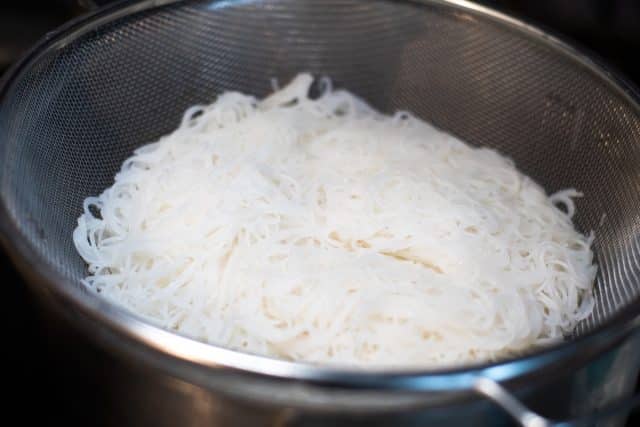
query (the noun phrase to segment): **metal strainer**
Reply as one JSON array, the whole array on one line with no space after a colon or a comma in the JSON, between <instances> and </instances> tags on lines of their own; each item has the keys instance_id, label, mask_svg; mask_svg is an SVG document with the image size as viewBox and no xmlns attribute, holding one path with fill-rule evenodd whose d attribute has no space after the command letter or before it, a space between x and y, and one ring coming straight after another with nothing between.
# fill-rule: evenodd
<instances>
[{"instance_id":1,"label":"metal strainer","mask_svg":"<svg viewBox=\"0 0 640 427\"><path fill-rule=\"evenodd\" d=\"M627 336L639 307L640 279L640 116L637 96L626 84L555 39L520 22L463 1L250 0L238 1L150 1L126 2L70 24L41 43L5 77L0 100L0 188L3 241L30 280L34 290L64 304L64 311L83 318L111 342L151 361L176 376L213 387L219 383L230 389L248 384L258 391L260 381L277 381L288 401L314 406L320 398L303 393L294 398L281 382L292 378L311 387L328 384L343 389L375 393L388 389L421 391L433 397L474 387L491 396L491 391L476 381L480 377L501 381L522 379L530 374L595 357ZM574 186L585 194L577 203L577 225L583 232L595 231L595 250L599 267L594 314L580 324L569 342L523 359L450 371L373 374L333 370L241 354L200 343L157 329L86 292L79 283L87 268L73 247L71 235L85 197L99 193L111 184L114 175L133 149L177 128L182 113L189 105L212 102L224 90L238 90L263 97L271 90L270 78L285 82L302 70L332 78L336 85L348 88L384 112L405 109L472 144L490 146L512 157L520 169L551 191ZM344 406L365 407L350 398L341 400ZM265 396L279 395L270 382ZM381 406L396 404L397 392Z\"/></svg>"}]
</instances>

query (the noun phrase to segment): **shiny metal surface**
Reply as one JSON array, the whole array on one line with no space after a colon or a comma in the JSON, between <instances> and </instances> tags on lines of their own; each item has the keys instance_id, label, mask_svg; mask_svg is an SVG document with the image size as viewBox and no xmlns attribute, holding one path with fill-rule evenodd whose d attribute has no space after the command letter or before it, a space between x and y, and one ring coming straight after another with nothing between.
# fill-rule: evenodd
<instances>
[{"instance_id":1,"label":"shiny metal surface","mask_svg":"<svg viewBox=\"0 0 640 427\"><path fill-rule=\"evenodd\" d=\"M498 404L510 414L513 418L519 422L522 427L549 427L553 424L548 420L525 407L521 402L516 399L506 390L494 381L484 378L479 378L475 384L475 390L486 396Z\"/></svg>"},{"instance_id":2,"label":"shiny metal surface","mask_svg":"<svg viewBox=\"0 0 640 427\"><path fill-rule=\"evenodd\" d=\"M138 359L183 380L245 399L319 409L383 410L447 404L468 399L479 376L512 384L542 382L540 373L584 364L628 338L637 314L640 267L638 228L640 224L637 164L640 160L640 114L634 89L572 49L532 27L466 1L184 1L158 0L122 3L71 23L39 45L7 75L0 90L0 224L3 242L30 281L34 291L60 307L64 313L112 349ZM285 81L302 69L330 77L382 110L405 109L474 144L492 146L514 158L519 167L551 191L573 185L586 194L578 203L578 224L583 231L595 230L599 271L596 313L581 324L571 342L519 359L449 370L377 372L326 368L244 354L209 345L156 328L85 291L78 282L86 271L71 242L71 233L84 198L107 187L122 161L136 148L175 128L184 108L195 103L210 102L223 90L241 90L263 96L270 90L270 77Z\"/></svg>"}]
</instances>

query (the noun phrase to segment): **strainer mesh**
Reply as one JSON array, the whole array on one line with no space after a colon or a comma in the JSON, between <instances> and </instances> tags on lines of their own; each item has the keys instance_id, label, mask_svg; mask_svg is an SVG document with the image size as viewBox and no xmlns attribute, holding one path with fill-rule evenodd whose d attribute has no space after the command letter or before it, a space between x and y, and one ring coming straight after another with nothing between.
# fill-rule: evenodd
<instances>
[{"instance_id":1,"label":"strainer mesh","mask_svg":"<svg viewBox=\"0 0 640 427\"><path fill-rule=\"evenodd\" d=\"M142 12L99 27L63 47L47 50L22 73L0 104L0 189L2 199L25 238L44 259L68 278L68 286L80 286L79 281L86 273L85 266L73 247L71 235L85 197L97 194L112 183L113 176L135 147L151 141L177 127L182 113L191 104L210 102L223 90L239 90L258 95L269 93L271 76L283 82L302 70L331 77L338 86L346 87L385 112L404 108L473 144L491 146L514 158L519 168L539 181L549 192L573 186L586 194L578 203L577 222L582 231L594 230L599 268L596 311L578 327L577 334L587 332L638 298L640 269L638 230L640 223L640 117L637 108L609 82L561 50L524 31L492 19L440 4L382 1L331 0L327 1L268 0L264 1L186 1Z\"/></svg>"}]
</instances>

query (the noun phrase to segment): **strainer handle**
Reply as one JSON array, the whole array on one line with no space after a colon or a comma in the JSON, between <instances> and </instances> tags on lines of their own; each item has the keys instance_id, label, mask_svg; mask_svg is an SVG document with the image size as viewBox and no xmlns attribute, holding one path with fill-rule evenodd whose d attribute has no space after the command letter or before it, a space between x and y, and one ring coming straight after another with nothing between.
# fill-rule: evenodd
<instances>
[{"instance_id":1,"label":"strainer handle","mask_svg":"<svg viewBox=\"0 0 640 427\"><path fill-rule=\"evenodd\" d=\"M474 389L478 392L491 400L503 409L519 423L523 427L549 427L554 424L545 418L530 410L521 402L516 398L506 389L497 382L491 379L485 377L481 377L474 383Z\"/></svg>"},{"instance_id":2,"label":"strainer handle","mask_svg":"<svg viewBox=\"0 0 640 427\"><path fill-rule=\"evenodd\" d=\"M505 388L497 382L488 378L483 377L475 381L474 387L475 391L488 398L499 406L523 427L584 427L592 425L598 420L607 418L624 413L640 406L640 394L619 400L597 411L582 417L564 421L554 421L544 417L532 411L528 408Z\"/></svg>"}]
</instances>

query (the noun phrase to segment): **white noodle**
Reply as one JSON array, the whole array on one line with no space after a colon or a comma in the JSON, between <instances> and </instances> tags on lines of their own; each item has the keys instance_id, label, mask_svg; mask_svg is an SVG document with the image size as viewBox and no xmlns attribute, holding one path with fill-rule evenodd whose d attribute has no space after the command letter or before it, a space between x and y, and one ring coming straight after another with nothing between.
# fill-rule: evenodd
<instances>
[{"instance_id":1,"label":"white noodle","mask_svg":"<svg viewBox=\"0 0 640 427\"><path fill-rule=\"evenodd\" d=\"M212 105L190 107L177 131L139 149L124 164L113 185L97 197L87 198L72 239L91 272L83 283L110 300L166 328L222 346L294 360L358 366L438 366L499 359L559 340L592 311L591 291L596 269L590 247L593 238L578 234L571 223L577 191L565 190L548 197L535 182L518 172L510 160L487 148L474 148L402 111L393 116L382 115L346 91L334 90L326 79L322 96L314 101L307 96L313 77L305 73L262 101L236 92L223 93ZM567 214L553 204L564 204Z\"/></svg>"}]
</instances>

